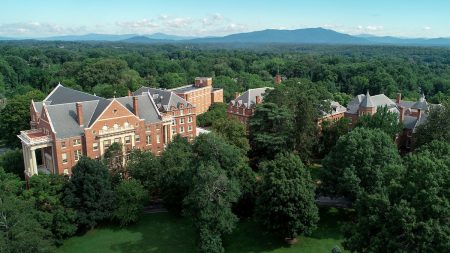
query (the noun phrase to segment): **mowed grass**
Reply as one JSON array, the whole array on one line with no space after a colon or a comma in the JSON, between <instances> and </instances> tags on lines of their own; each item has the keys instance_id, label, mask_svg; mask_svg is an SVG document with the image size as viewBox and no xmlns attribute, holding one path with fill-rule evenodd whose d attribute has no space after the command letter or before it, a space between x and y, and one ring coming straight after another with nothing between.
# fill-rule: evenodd
<instances>
[{"instance_id":1,"label":"mowed grass","mask_svg":"<svg viewBox=\"0 0 450 253\"><path fill-rule=\"evenodd\" d=\"M124 228L116 227L100 228L89 232L82 236L74 237L66 241L56 252L67 253L82 253L86 252L99 253L121 252L126 253L148 252L167 253L196 252L196 235L192 224L188 219L167 213L146 214L138 224ZM349 217L349 212L344 210L328 209L322 209L320 222L317 230L310 236L298 238L298 243L289 247L283 240L265 232L258 223L250 219L241 221L233 234L224 237L224 246L227 253L289 253L293 252L312 253L330 252L336 244L342 249L341 243L343 238L339 228Z\"/></svg>"}]
</instances>

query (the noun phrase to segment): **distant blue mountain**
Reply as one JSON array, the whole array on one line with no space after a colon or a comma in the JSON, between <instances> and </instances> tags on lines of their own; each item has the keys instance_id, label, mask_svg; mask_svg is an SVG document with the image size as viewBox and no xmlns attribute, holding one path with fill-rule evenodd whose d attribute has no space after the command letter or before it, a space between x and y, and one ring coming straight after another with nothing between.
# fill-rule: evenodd
<instances>
[{"instance_id":1,"label":"distant blue mountain","mask_svg":"<svg viewBox=\"0 0 450 253\"><path fill-rule=\"evenodd\" d=\"M180 36L161 33L156 33L148 35L126 34L121 35L103 34L70 35L49 37L45 38L34 38L38 40L61 41L105 41L135 43L188 43L192 44L203 43L220 43L251 44L275 43L298 44L314 44L377 45L404 45L427 46L450 46L450 38L404 38L389 36L357 35L350 35L323 28L304 28L306 29L286 30L267 29L267 30L233 34L221 37L209 37L197 38L186 36ZM11 40L14 38L0 37L0 40Z\"/></svg>"},{"instance_id":2,"label":"distant blue mountain","mask_svg":"<svg viewBox=\"0 0 450 253\"><path fill-rule=\"evenodd\" d=\"M222 37L193 39L191 42L206 43L281 43L304 44L366 44L369 42L364 38L360 38L330 30L322 28L305 28L307 29L287 30L280 30L272 29L243 33L234 34Z\"/></svg>"},{"instance_id":3,"label":"distant blue mountain","mask_svg":"<svg viewBox=\"0 0 450 253\"><path fill-rule=\"evenodd\" d=\"M133 37L138 35L134 34L115 35L111 34L99 34L91 33L93 34L79 35L72 35L58 36L42 38L39 38L39 40L60 41L119 41Z\"/></svg>"}]
</instances>

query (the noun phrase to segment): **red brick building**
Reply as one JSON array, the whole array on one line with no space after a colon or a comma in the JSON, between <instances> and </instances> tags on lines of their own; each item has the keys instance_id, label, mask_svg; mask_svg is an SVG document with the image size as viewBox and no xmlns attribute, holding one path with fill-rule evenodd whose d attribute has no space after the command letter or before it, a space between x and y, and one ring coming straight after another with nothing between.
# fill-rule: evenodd
<instances>
[{"instance_id":1,"label":"red brick building","mask_svg":"<svg viewBox=\"0 0 450 253\"><path fill-rule=\"evenodd\" d=\"M318 119L318 124L320 128L322 122L327 121L335 121L345 117L344 116L344 115L346 111L346 107L343 106L339 103L335 101L331 101L330 104L330 111L326 112L322 112L323 116L322 117Z\"/></svg>"},{"instance_id":2,"label":"red brick building","mask_svg":"<svg viewBox=\"0 0 450 253\"><path fill-rule=\"evenodd\" d=\"M241 95L237 93L235 95L235 99L231 100L228 105L227 112L227 117L232 118L239 120L243 124L247 125L250 117L254 114L256 106L257 105L263 102L263 99L267 92L272 88L265 87L263 88L249 89Z\"/></svg>"},{"instance_id":3,"label":"red brick building","mask_svg":"<svg viewBox=\"0 0 450 253\"><path fill-rule=\"evenodd\" d=\"M26 176L29 177L39 172L59 174L71 174L71 169L82 156L87 156L93 158L100 158L111 144L117 142L123 144L123 151L125 155L133 149L149 150L157 156L177 133L192 140L196 135L196 108L186 101L172 92L154 89L150 89L143 92L135 92L134 96L107 99L67 88L59 84L42 102L32 101L30 106L31 118L31 130L23 131L18 136L22 142ZM42 157L42 165L37 166L36 151L39 150Z\"/></svg>"},{"instance_id":4,"label":"red brick building","mask_svg":"<svg viewBox=\"0 0 450 253\"><path fill-rule=\"evenodd\" d=\"M171 90L179 96L183 98L190 103L196 108L197 115L207 112L212 103L223 102L223 89L213 88L213 82L211 77L197 77L194 84L180 87Z\"/></svg>"},{"instance_id":5,"label":"red brick building","mask_svg":"<svg viewBox=\"0 0 450 253\"><path fill-rule=\"evenodd\" d=\"M355 97L348 105L344 116L351 121L350 128L354 126L361 115L374 115L379 107L387 107L389 111L398 115L398 120L403 123L404 127L403 132L398 135L397 142L400 149L407 151L413 146L411 142L412 140L412 136L416 130L417 127L426 122L429 112L429 108L436 105L427 103L424 94L421 95L418 101L402 101L400 92L395 99L391 99L383 94L372 96L367 91L366 95L361 94Z\"/></svg>"}]
</instances>

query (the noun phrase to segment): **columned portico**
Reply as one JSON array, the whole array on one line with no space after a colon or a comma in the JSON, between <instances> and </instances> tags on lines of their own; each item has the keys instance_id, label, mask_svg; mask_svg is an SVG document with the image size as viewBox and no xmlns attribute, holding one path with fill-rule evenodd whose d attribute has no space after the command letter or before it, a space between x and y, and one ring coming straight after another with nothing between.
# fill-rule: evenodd
<instances>
[{"instance_id":1,"label":"columned portico","mask_svg":"<svg viewBox=\"0 0 450 253\"><path fill-rule=\"evenodd\" d=\"M22 131L18 138L21 139L24 162L25 168L25 174L28 178L34 175L38 174L38 168L35 151L39 149L50 147L51 149L52 164L48 164L47 166L51 166L50 170L54 170L55 166L54 161L54 156L53 143L51 138L49 135L45 135L41 130L35 130Z\"/></svg>"}]
</instances>

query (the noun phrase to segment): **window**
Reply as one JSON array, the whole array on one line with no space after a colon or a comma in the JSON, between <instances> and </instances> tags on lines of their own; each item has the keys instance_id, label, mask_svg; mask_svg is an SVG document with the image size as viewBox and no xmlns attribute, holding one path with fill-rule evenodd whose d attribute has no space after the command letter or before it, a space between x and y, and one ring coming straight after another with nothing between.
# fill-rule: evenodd
<instances>
[{"instance_id":1,"label":"window","mask_svg":"<svg viewBox=\"0 0 450 253\"><path fill-rule=\"evenodd\" d=\"M140 142L140 135L135 135L135 142Z\"/></svg>"},{"instance_id":2,"label":"window","mask_svg":"<svg viewBox=\"0 0 450 253\"><path fill-rule=\"evenodd\" d=\"M113 114L116 115L117 113L117 109L113 109Z\"/></svg>"},{"instance_id":3,"label":"window","mask_svg":"<svg viewBox=\"0 0 450 253\"><path fill-rule=\"evenodd\" d=\"M64 175L68 175L69 173L68 169L64 169Z\"/></svg>"},{"instance_id":4,"label":"window","mask_svg":"<svg viewBox=\"0 0 450 253\"><path fill-rule=\"evenodd\" d=\"M81 140L79 139L75 139L74 142L74 146L80 145L81 144Z\"/></svg>"},{"instance_id":5,"label":"window","mask_svg":"<svg viewBox=\"0 0 450 253\"><path fill-rule=\"evenodd\" d=\"M68 162L67 158L67 154L65 153L63 153L62 156L62 163L64 164Z\"/></svg>"},{"instance_id":6,"label":"window","mask_svg":"<svg viewBox=\"0 0 450 253\"><path fill-rule=\"evenodd\" d=\"M156 142L159 143L160 143L160 136L158 133L156 136Z\"/></svg>"},{"instance_id":7,"label":"window","mask_svg":"<svg viewBox=\"0 0 450 253\"><path fill-rule=\"evenodd\" d=\"M114 141L114 143L121 143L121 138L115 138Z\"/></svg>"},{"instance_id":8,"label":"window","mask_svg":"<svg viewBox=\"0 0 450 253\"><path fill-rule=\"evenodd\" d=\"M184 124L185 122L184 116L183 118L180 118L180 124Z\"/></svg>"},{"instance_id":9,"label":"window","mask_svg":"<svg viewBox=\"0 0 450 253\"><path fill-rule=\"evenodd\" d=\"M95 142L93 144L93 149L94 151L98 150L98 144L99 143Z\"/></svg>"},{"instance_id":10,"label":"window","mask_svg":"<svg viewBox=\"0 0 450 253\"><path fill-rule=\"evenodd\" d=\"M130 136L126 136L125 138L125 142L126 144L130 144L131 143L131 139Z\"/></svg>"},{"instance_id":11,"label":"window","mask_svg":"<svg viewBox=\"0 0 450 253\"><path fill-rule=\"evenodd\" d=\"M193 119L192 115L191 117L190 115L188 118L188 123L191 123Z\"/></svg>"},{"instance_id":12,"label":"window","mask_svg":"<svg viewBox=\"0 0 450 253\"><path fill-rule=\"evenodd\" d=\"M146 137L146 145L151 145L151 137L152 136L148 135Z\"/></svg>"},{"instance_id":13,"label":"window","mask_svg":"<svg viewBox=\"0 0 450 253\"><path fill-rule=\"evenodd\" d=\"M174 119L172 119L172 125L176 125L176 120Z\"/></svg>"},{"instance_id":14,"label":"window","mask_svg":"<svg viewBox=\"0 0 450 253\"><path fill-rule=\"evenodd\" d=\"M110 140L104 140L103 143L103 145L105 149L109 147L110 145Z\"/></svg>"},{"instance_id":15,"label":"window","mask_svg":"<svg viewBox=\"0 0 450 253\"><path fill-rule=\"evenodd\" d=\"M189 132L192 131L192 126L190 125L188 125L188 130Z\"/></svg>"},{"instance_id":16,"label":"window","mask_svg":"<svg viewBox=\"0 0 450 253\"><path fill-rule=\"evenodd\" d=\"M181 109L180 111L180 115L184 115L184 112L183 111L185 110Z\"/></svg>"},{"instance_id":17,"label":"window","mask_svg":"<svg viewBox=\"0 0 450 253\"><path fill-rule=\"evenodd\" d=\"M81 150L76 150L75 149L74 154L75 161L78 161L80 159L81 155Z\"/></svg>"},{"instance_id":18,"label":"window","mask_svg":"<svg viewBox=\"0 0 450 253\"><path fill-rule=\"evenodd\" d=\"M176 133L176 129L174 126L172 129L172 135L173 137Z\"/></svg>"},{"instance_id":19,"label":"window","mask_svg":"<svg viewBox=\"0 0 450 253\"><path fill-rule=\"evenodd\" d=\"M184 133L184 126L181 126L180 129L180 133Z\"/></svg>"},{"instance_id":20,"label":"window","mask_svg":"<svg viewBox=\"0 0 450 253\"><path fill-rule=\"evenodd\" d=\"M61 144L61 148L66 148L66 146L65 141L62 141Z\"/></svg>"}]
</instances>

